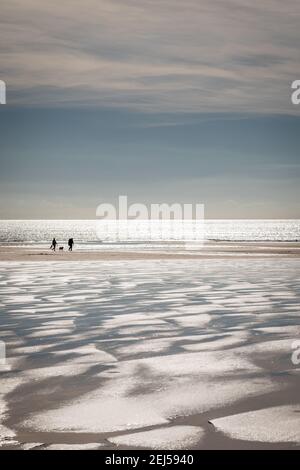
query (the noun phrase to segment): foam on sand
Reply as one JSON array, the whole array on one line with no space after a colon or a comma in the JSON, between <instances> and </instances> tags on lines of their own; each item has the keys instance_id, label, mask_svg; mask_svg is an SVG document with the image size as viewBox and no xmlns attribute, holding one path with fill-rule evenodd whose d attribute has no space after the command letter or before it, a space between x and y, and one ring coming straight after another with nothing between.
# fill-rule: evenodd
<instances>
[{"instance_id":1,"label":"foam on sand","mask_svg":"<svg viewBox=\"0 0 300 470\"><path fill-rule=\"evenodd\" d=\"M143 400L135 397L129 398L105 398L100 396L99 399L94 399L90 396L86 396L84 400L55 410L51 410L34 416L23 423L25 427L33 428L45 431L54 430L58 432L66 431L79 432L110 432L138 428L146 426L164 424L168 422L151 407L146 407Z\"/></svg>"},{"instance_id":2,"label":"foam on sand","mask_svg":"<svg viewBox=\"0 0 300 470\"><path fill-rule=\"evenodd\" d=\"M278 386L268 379L247 377L239 380L239 371L254 373L256 369L253 365L244 359L222 358L222 354L210 353L182 354L115 363L115 373L112 377L111 371L98 373L98 377L106 379L101 388L85 395L71 403L56 409L34 414L23 423L24 427L37 429L42 431L105 432L111 432L129 429L134 429L152 425L166 424L169 420L177 416L186 416L229 404L240 399L265 393L278 389ZM226 379L227 374L231 376L236 373L236 379Z\"/></svg>"},{"instance_id":3,"label":"foam on sand","mask_svg":"<svg viewBox=\"0 0 300 470\"><path fill-rule=\"evenodd\" d=\"M115 433L107 437L121 440L119 445L127 445L124 439L141 439L135 446L148 446L159 432L159 439L171 446L179 446L176 436L189 434L185 426L172 426L172 421L185 416L185 424L190 424L190 416L218 409L223 415L237 413L233 407L251 405L255 410L268 400L269 393L282 397L282 406L291 403L290 394L296 397L299 371L291 362L291 346L300 328L299 307L299 261L241 261L219 260L191 263L187 261L155 262L149 260L120 262L24 263L2 264L0 290L4 300L1 309L0 326L7 349L7 361L12 369L0 377L0 398L6 407L2 422L2 436L6 443L14 441L13 433L21 430L23 436L30 431L30 440L18 446L40 441L39 431L59 432L61 444L51 441L51 445L71 445L62 433ZM83 444L82 436L78 435L71 440ZM186 447L195 445L192 437ZM7 381L8 376L17 382Z\"/></svg>"},{"instance_id":4,"label":"foam on sand","mask_svg":"<svg viewBox=\"0 0 300 470\"><path fill-rule=\"evenodd\" d=\"M119 446L134 447L141 447L149 449L180 450L189 449L197 444L203 437L205 432L202 428L194 426L171 426L147 431L125 434L121 436L112 437L108 439L110 442Z\"/></svg>"},{"instance_id":5,"label":"foam on sand","mask_svg":"<svg viewBox=\"0 0 300 470\"><path fill-rule=\"evenodd\" d=\"M104 351L97 349L95 344L91 344L89 345L71 349L73 350L66 349L52 353L48 353L48 357L56 359L59 363L57 365L38 367L27 370L23 373L23 377L29 377L35 380L46 378L62 376L63 377L77 376L85 372L93 365L101 365L114 363L117 360L111 355ZM64 357L68 353L73 355L72 359L62 360ZM63 360L63 363L59 362Z\"/></svg>"},{"instance_id":6,"label":"foam on sand","mask_svg":"<svg viewBox=\"0 0 300 470\"><path fill-rule=\"evenodd\" d=\"M234 335L223 335L219 336L211 335L205 335L202 341L193 343L186 344L181 347L187 351L205 351L216 350L231 349L236 346L246 341L249 336L247 332L241 332L237 331Z\"/></svg>"},{"instance_id":7,"label":"foam on sand","mask_svg":"<svg viewBox=\"0 0 300 470\"><path fill-rule=\"evenodd\" d=\"M15 445L19 443L14 439L16 435L15 432L2 424L6 417L7 408L6 404L3 399L2 400L0 395L0 448L4 445Z\"/></svg>"},{"instance_id":8,"label":"foam on sand","mask_svg":"<svg viewBox=\"0 0 300 470\"><path fill-rule=\"evenodd\" d=\"M102 447L104 445L100 443L96 443L76 444L64 444L60 443L62 444L51 444L46 446L43 450L96 450Z\"/></svg>"},{"instance_id":9,"label":"foam on sand","mask_svg":"<svg viewBox=\"0 0 300 470\"><path fill-rule=\"evenodd\" d=\"M233 438L242 440L268 442L289 442L300 443L300 405L290 406L281 406L243 413L212 420L211 422L217 430L221 431Z\"/></svg>"},{"instance_id":10,"label":"foam on sand","mask_svg":"<svg viewBox=\"0 0 300 470\"><path fill-rule=\"evenodd\" d=\"M31 450L38 449L45 444L37 442L29 442L27 443L21 444L20 447L23 450Z\"/></svg>"},{"instance_id":11,"label":"foam on sand","mask_svg":"<svg viewBox=\"0 0 300 470\"><path fill-rule=\"evenodd\" d=\"M195 314L191 315L186 315L175 317L175 320L178 325L185 327L196 327L200 328L206 326L211 320L212 319L210 315L203 313L199 315Z\"/></svg>"}]
</instances>

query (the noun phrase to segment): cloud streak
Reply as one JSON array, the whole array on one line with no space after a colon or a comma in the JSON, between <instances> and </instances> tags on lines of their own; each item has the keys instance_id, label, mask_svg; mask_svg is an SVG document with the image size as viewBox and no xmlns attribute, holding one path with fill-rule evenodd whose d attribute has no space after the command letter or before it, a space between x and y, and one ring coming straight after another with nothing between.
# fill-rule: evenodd
<instances>
[{"instance_id":1,"label":"cloud streak","mask_svg":"<svg viewBox=\"0 0 300 470\"><path fill-rule=\"evenodd\" d=\"M15 105L66 106L86 106L124 108L157 113L251 112L269 114L293 114L297 112L290 101L290 83L298 77L300 4L295 0L280 1L276 0L187 0L183 2L171 0L88 0L84 2L64 0L48 2L37 0L6 0L1 8L0 48L1 76L7 83L10 103Z\"/></svg>"}]
</instances>

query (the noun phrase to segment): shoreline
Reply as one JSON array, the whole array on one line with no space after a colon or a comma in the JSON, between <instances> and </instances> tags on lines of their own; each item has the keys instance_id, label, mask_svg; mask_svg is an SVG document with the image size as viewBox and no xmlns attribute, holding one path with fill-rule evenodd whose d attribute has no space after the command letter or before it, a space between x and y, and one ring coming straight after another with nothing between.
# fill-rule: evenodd
<instances>
[{"instance_id":1,"label":"shoreline","mask_svg":"<svg viewBox=\"0 0 300 470\"><path fill-rule=\"evenodd\" d=\"M93 261L148 260L183 260L206 259L242 259L257 258L261 259L280 258L300 258L300 242L225 242L211 242L205 243L201 249L193 250L175 249L166 251L162 249L159 251L152 250L146 251L141 249L129 250L119 249L93 250L89 251L75 248L73 252L63 251L59 251L53 252L46 248L33 248L13 246L0 246L0 262L10 262L61 261Z\"/></svg>"}]
</instances>

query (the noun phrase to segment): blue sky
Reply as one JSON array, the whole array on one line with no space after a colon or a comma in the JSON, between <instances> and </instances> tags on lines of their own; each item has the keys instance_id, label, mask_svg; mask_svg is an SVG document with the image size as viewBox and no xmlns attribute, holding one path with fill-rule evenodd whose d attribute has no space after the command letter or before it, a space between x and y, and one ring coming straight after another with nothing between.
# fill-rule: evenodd
<instances>
[{"instance_id":1,"label":"blue sky","mask_svg":"<svg viewBox=\"0 0 300 470\"><path fill-rule=\"evenodd\" d=\"M99 202L114 202L120 194L127 194L131 202L200 202L205 204L207 218L300 218L299 197L299 160L300 108L291 104L291 83L299 77L300 6L298 1L190 0L183 2L167 0L54 1L48 4L39 0L10 0L3 3L0 33L0 78L7 83L7 105L0 107L1 140L0 175L0 218L93 218Z\"/></svg>"}]
</instances>

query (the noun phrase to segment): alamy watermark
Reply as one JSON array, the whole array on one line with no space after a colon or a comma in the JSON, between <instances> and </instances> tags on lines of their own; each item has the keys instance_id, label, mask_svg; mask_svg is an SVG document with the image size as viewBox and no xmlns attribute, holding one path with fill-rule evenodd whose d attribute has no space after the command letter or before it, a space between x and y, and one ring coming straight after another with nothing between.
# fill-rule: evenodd
<instances>
[{"instance_id":1,"label":"alamy watermark","mask_svg":"<svg viewBox=\"0 0 300 470\"><path fill-rule=\"evenodd\" d=\"M4 81L0 80L0 104L5 105L6 103L6 85Z\"/></svg>"},{"instance_id":2,"label":"alamy watermark","mask_svg":"<svg viewBox=\"0 0 300 470\"><path fill-rule=\"evenodd\" d=\"M97 225L97 235L99 239L108 239L115 242L146 241L168 241L181 242L186 245L197 245L201 244L204 238L204 205L199 203L194 204L188 203L152 203L148 205L141 203L136 203L128 204L128 197L125 195L119 195L117 206L109 203L103 203L99 204L96 211Z\"/></svg>"},{"instance_id":3,"label":"alamy watermark","mask_svg":"<svg viewBox=\"0 0 300 470\"><path fill-rule=\"evenodd\" d=\"M6 366L6 346L4 342L2 341L0 341L0 370Z\"/></svg>"},{"instance_id":4,"label":"alamy watermark","mask_svg":"<svg viewBox=\"0 0 300 470\"><path fill-rule=\"evenodd\" d=\"M295 340L292 344L291 346L294 351L293 352L291 358L292 363L295 365L299 365L300 363L300 340Z\"/></svg>"},{"instance_id":5,"label":"alamy watermark","mask_svg":"<svg viewBox=\"0 0 300 470\"><path fill-rule=\"evenodd\" d=\"M291 88L295 91L293 91L291 96L291 100L294 105L299 105L300 103L300 80L296 80L292 83Z\"/></svg>"}]
</instances>

